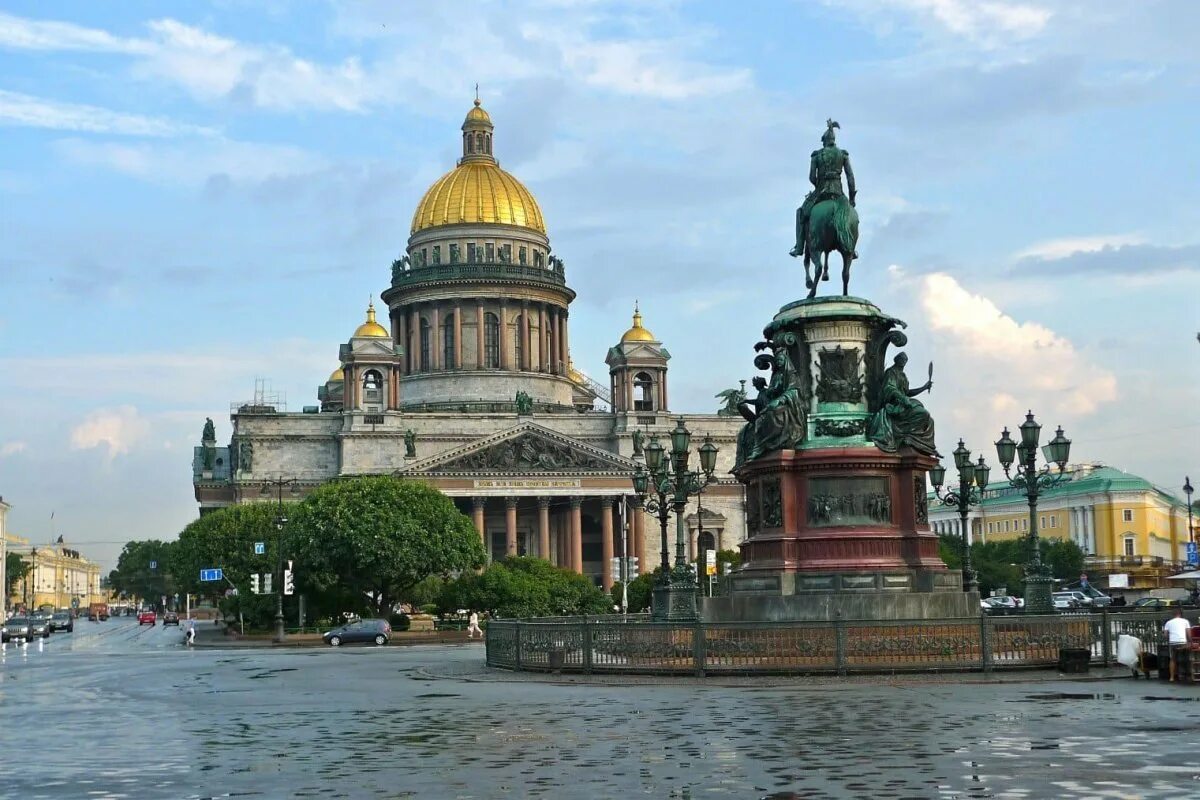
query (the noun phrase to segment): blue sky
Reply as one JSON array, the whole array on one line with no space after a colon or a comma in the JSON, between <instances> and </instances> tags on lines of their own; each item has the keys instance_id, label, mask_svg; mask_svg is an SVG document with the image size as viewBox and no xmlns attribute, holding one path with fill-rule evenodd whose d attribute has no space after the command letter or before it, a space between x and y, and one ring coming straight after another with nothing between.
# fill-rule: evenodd
<instances>
[{"instance_id":1,"label":"blue sky","mask_svg":"<svg viewBox=\"0 0 1200 800\"><path fill-rule=\"evenodd\" d=\"M714 394L753 374L751 346L777 306L804 293L802 273L787 255L811 152L832 115L855 165L863 232L851 287L908 322L912 363L936 362L931 406L944 452L961 436L990 458L999 427L1018 425L1027 406L1075 439L1074 458L1111 463L1174 489L1196 466L1200 306L1200 210L1198 5L1193 2L898 0L732 4L719 2L273 3L4 3L0 15L0 387L0 492L11 505L10 530L40 542L60 532L109 564L126 538L173 537L195 514L188 461L206 415L227 440L229 403L251 397L256 377L268 378L294 409L311 403L368 300L387 286L390 262L404 247L414 206L429 183L454 165L460 125L476 84L496 124L496 154L537 196L578 298L572 308L572 357L585 371L602 378L604 351L625 331L634 299L671 353L671 399L680 411L715 410Z\"/></svg>"}]
</instances>

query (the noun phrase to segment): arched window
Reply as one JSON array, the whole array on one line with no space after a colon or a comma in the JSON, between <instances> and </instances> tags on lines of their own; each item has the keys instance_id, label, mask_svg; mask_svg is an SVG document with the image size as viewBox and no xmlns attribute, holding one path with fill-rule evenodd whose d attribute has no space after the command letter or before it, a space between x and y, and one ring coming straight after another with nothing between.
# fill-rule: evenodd
<instances>
[{"instance_id":1,"label":"arched window","mask_svg":"<svg viewBox=\"0 0 1200 800\"><path fill-rule=\"evenodd\" d=\"M382 409L383 395L383 376L376 370L372 369L364 372L362 380L363 390L363 406L365 411L378 411Z\"/></svg>"},{"instance_id":2,"label":"arched window","mask_svg":"<svg viewBox=\"0 0 1200 800\"><path fill-rule=\"evenodd\" d=\"M484 336L484 368L498 368L500 364L500 333L498 316L488 311L485 315Z\"/></svg>"},{"instance_id":3,"label":"arched window","mask_svg":"<svg viewBox=\"0 0 1200 800\"><path fill-rule=\"evenodd\" d=\"M514 359L518 370L523 369L523 353L525 348L525 344L522 340L522 317L524 316L519 314L514 320Z\"/></svg>"},{"instance_id":4,"label":"arched window","mask_svg":"<svg viewBox=\"0 0 1200 800\"><path fill-rule=\"evenodd\" d=\"M645 372L640 372L635 375L634 380L634 411L651 411L655 409L654 394L654 382L651 376Z\"/></svg>"},{"instance_id":5,"label":"arched window","mask_svg":"<svg viewBox=\"0 0 1200 800\"><path fill-rule=\"evenodd\" d=\"M484 148L483 137L483 133L476 133L476 148L477 152L481 153L485 152Z\"/></svg>"},{"instance_id":6,"label":"arched window","mask_svg":"<svg viewBox=\"0 0 1200 800\"><path fill-rule=\"evenodd\" d=\"M442 363L444 368L452 368L455 364L455 339L454 316L453 312L448 312L442 327L443 358Z\"/></svg>"},{"instance_id":7,"label":"arched window","mask_svg":"<svg viewBox=\"0 0 1200 800\"><path fill-rule=\"evenodd\" d=\"M465 133L465 150L468 155L474 153L474 144L472 135L469 133Z\"/></svg>"},{"instance_id":8,"label":"arched window","mask_svg":"<svg viewBox=\"0 0 1200 800\"><path fill-rule=\"evenodd\" d=\"M423 318L420 321L420 370L427 371L431 369L431 335L429 322Z\"/></svg>"}]
</instances>

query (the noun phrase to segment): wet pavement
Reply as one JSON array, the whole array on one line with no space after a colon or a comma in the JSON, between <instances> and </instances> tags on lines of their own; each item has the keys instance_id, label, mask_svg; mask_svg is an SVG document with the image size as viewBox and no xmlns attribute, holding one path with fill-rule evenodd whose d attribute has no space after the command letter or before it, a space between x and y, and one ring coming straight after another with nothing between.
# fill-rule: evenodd
<instances>
[{"instance_id":1,"label":"wet pavement","mask_svg":"<svg viewBox=\"0 0 1200 800\"><path fill-rule=\"evenodd\" d=\"M54 634L41 649L8 647L0 659L0 797L23 798L426 798L1044 798L1168 798L1192 796L1200 786L1200 689L1145 681L958 683L823 680L732 685L627 681L622 685L513 679L481 669L482 646L245 650L184 649L176 629L148 628L124 619L78 624L75 634Z\"/></svg>"}]
</instances>

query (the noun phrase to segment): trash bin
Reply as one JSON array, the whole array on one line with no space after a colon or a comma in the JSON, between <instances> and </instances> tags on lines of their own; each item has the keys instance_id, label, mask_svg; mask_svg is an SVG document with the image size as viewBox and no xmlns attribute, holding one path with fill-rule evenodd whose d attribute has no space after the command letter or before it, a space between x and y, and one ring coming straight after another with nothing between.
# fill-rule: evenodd
<instances>
[{"instance_id":1,"label":"trash bin","mask_svg":"<svg viewBox=\"0 0 1200 800\"><path fill-rule=\"evenodd\" d=\"M1063 673L1071 674L1086 673L1089 669L1091 654L1090 649L1080 648L1061 648L1059 651L1058 670Z\"/></svg>"},{"instance_id":2,"label":"trash bin","mask_svg":"<svg viewBox=\"0 0 1200 800\"><path fill-rule=\"evenodd\" d=\"M565 648L553 648L548 651L548 666L551 671L560 673L565 662Z\"/></svg>"}]
</instances>

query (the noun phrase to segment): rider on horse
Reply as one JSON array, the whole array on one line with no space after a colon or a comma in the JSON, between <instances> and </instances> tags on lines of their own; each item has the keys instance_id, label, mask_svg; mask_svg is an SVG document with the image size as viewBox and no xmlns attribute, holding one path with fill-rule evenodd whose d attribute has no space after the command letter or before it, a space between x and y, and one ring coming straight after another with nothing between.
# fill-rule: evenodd
<instances>
[{"instance_id":1,"label":"rider on horse","mask_svg":"<svg viewBox=\"0 0 1200 800\"><path fill-rule=\"evenodd\" d=\"M842 188L842 173L844 169L849 195L848 200L850 207L855 205L856 188L848 152L837 147L835 129L841 126L829 118L826 130L822 136L822 148L813 152L811 156L809 179L815 188L806 197L801 207L796 210L796 245L789 253L796 258L804 255L808 223L813 207L822 200L847 200Z\"/></svg>"}]
</instances>

